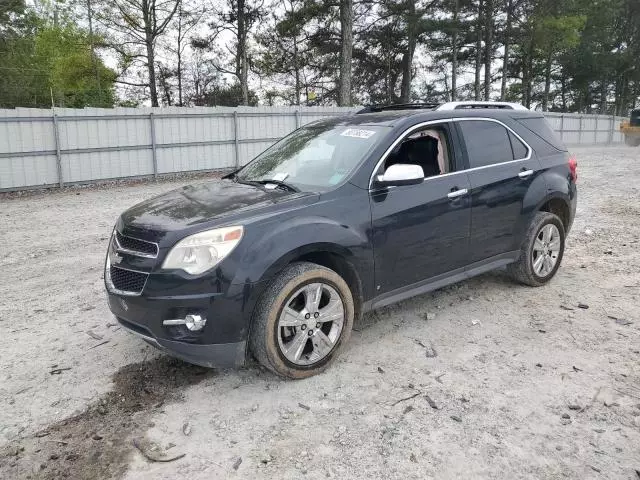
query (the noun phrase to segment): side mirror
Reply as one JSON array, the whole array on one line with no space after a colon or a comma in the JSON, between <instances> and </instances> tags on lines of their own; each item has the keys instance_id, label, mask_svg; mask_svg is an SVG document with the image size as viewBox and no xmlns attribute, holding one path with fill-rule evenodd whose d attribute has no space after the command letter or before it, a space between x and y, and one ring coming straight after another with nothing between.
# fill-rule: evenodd
<instances>
[{"instance_id":1,"label":"side mirror","mask_svg":"<svg viewBox=\"0 0 640 480\"><path fill-rule=\"evenodd\" d=\"M397 186L414 185L422 183L424 179L424 172L421 166L410 164L394 164L389 167L383 175L378 175L375 182L376 186Z\"/></svg>"}]
</instances>

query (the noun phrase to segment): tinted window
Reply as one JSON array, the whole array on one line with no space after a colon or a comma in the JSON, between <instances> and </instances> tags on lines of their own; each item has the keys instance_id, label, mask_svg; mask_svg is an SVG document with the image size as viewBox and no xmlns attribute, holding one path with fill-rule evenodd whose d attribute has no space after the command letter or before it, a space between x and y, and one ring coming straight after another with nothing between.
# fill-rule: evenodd
<instances>
[{"instance_id":1,"label":"tinted window","mask_svg":"<svg viewBox=\"0 0 640 480\"><path fill-rule=\"evenodd\" d=\"M560 138L548 123L544 117L527 117L523 118L518 118L515 120L549 144L559 150L566 151L566 148Z\"/></svg>"},{"instance_id":2,"label":"tinted window","mask_svg":"<svg viewBox=\"0 0 640 480\"><path fill-rule=\"evenodd\" d=\"M480 120L460 121L459 123L465 142L471 168L479 167L513 160L513 154L507 130L501 125L494 122Z\"/></svg>"},{"instance_id":3,"label":"tinted window","mask_svg":"<svg viewBox=\"0 0 640 480\"><path fill-rule=\"evenodd\" d=\"M528 151L527 147L511 132L508 132L513 152L513 158L514 160L526 158Z\"/></svg>"}]
</instances>

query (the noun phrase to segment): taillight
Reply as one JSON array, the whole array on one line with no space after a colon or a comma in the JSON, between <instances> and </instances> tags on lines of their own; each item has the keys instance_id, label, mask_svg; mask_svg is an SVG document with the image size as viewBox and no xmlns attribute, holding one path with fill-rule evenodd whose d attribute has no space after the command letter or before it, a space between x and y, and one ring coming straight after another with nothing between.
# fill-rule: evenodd
<instances>
[{"instance_id":1,"label":"taillight","mask_svg":"<svg viewBox=\"0 0 640 480\"><path fill-rule=\"evenodd\" d=\"M576 158L572 155L569 157L568 164L571 178L574 183L576 183L578 178L577 173L577 162Z\"/></svg>"}]
</instances>

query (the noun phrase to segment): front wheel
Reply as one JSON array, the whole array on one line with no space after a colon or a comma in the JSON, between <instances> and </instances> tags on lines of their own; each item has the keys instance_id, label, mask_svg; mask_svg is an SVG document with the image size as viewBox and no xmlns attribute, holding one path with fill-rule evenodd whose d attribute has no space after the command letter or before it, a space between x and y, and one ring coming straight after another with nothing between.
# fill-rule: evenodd
<instances>
[{"instance_id":1,"label":"front wheel","mask_svg":"<svg viewBox=\"0 0 640 480\"><path fill-rule=\"evenodd\" d=\"M289 266L277 276L263 294L255 309L250 337L250 347L253 354L262 365L282 376L295 379L305 378L324 371L336 357L350 336L354 317L354 307L352 294L346 282L335 272L319 265L307 262L300 262Z\"/></svg>"},{"instance_id":2,"label":"front wheel","mask_svg":"<svg viewBox=\"0 0 640 480\"><path fill-rule=\"evenodd\" d=\"M565 247L565 231L563 223L558 216L548 212L537 212L531 223L521 249L518 261L508 266L508 270L512 277L522 283L532 286L542 286L553 278L561 263Z\"/></svg>"}]
</instances>

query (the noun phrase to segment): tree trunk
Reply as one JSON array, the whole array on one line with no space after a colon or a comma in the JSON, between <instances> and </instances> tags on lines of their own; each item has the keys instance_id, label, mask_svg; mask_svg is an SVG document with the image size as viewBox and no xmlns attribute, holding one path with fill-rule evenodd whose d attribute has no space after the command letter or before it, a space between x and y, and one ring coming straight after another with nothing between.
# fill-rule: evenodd
<instances>
[{"instance_id":1,"label":"tree trunk","mask_svg":"<svg viewBox=\"0 0 640 480\"><path fill-rule=\"evenodd\" d=\"M485 7L485 32L484 73L484 98L487 102L490 100L491 86L491 68L493 44L493 0L486 0Z\"/></svg>"},{"instance_id":2,"label":"tree trunk","mask_svg":"<svg viewBox=\"0 0 640 480\"><path fill-rule=\"evenodd\" d=\"M614 115L621 116L626 116L627 105L629 104L628 95L629 85L627 73L623 73L621 77L619 77L616 83L616 101L615 106Z\"/></svg>"},{"instance_id":3,"label":"tree trunk","mask_svg":"<svg viewBox=\"0 0 640 480\"><path fill-rule=\"evenodd\" d=\"M182 23L183 19L182 4L180 4L178 13L177 36L177 64L176 69L178 84L178 106L183 106L183 102L182 81L182 57L181 53L182 45Z\"/></svg>"},{"instance_id":4,"label":"tree trunk","mask_svg":"<svg viewBox=\"0 0 640 480\"><path fill-rule=\"evenodd\" d=\"M387 103L392 105L393 101L395 84L392 78L391 71L391 56L388 52L387 57L387 66L386 85L386 89Z\"/></svg>"},{"instance_id":5,"label":"tree trunk","mask_svg":"<svg viewBox=\"0 0 640 480\"><path fill-rule=\"evenodd\" d=\"M154 52L153 39L150 32L147 32L146 39L147 61L149 88L150 88L151 106L154 107L159 107L156 82L155 65L155 57Z\"/></svg>"},{"instance_id":6,"label":"tree trunk","mask_svg":"<svg viewBox=\"0 0 640 480\"><path fill-rule=\"evenodd\" d=\"M338 106L351 106L351 71L353 40L353 0L340 0L341 44L338 101Z\"/></svg>"},{"instance_id":7,"label":"tree trunk","mask_svg":"<svg viewBox=\"0 0 640 480\"><path fill-rule=\"evenodd\" d=\"M607 84L605 79L604 78L601 82L601 87L600 102L599 113L602 114L606 114L607 106Z\"/></svg>"},{"instance_id":8,"label":"tree trunk","mask_svg":"<svg viewBox=\"0 0 640 480\"><path fill-rule=\"evenodd\" d=\"M237 0L237 7L238 22L237 29L237 56L236 67L241 89L242 96L241 103L243 105L248 105L248 67L246 45L247 38L246 23L246 16L245 0Z\"/></svg>"},{"instance_id":9,"label":"tree trunk","mask_svg":"<svg viewBox=\"0 0 640 480\"><path fill-rule=\"evenodd\" d=\"M507 13L505 33L504 48L501 85L501 94L500 98L502 102L506 100L508 67L510 44L512 32L512 16L513 0L508 0L507 5Z\"/></svg>"},{"instance_id":10,"label":"tree trunk","mask_svg":"<svg viewBox=\"0 0 640 480\"><path fill-rule=\"evenodd\" d=\"M528 43L527 49L523 58L523 80L522 84L523 90L523 102L527 109L531 107L531 99L532 75L534 44L533 39L530 39Z\"/></svg>"},{"instance_id":11,"label":"tree trunk","mask_svg":"<svg viewBox=\"0 0 640 480\"><path fill-rule=\"evenodd\" d=\"M458 26L459 4L459 0L454 0L452 26L452 51L451 74L451 101L456 101L457 95L457 80L458 58L458 48L457 44L458 38Z\"/></svg>"},{"instance_id":12,"label":"tree trunk","mask_svg":"<svg viewBox=\"0 0 640 480\"><path fill-rule=\"evenodd\" d=\"M147 57L148 82L150 90L151 106L154 107L159 107L156 82L155 65L154 39L153 32L153 20L152 16L154 12L151 11L148 0L142 0L142 7L145 36L145 44Z\"/></svg>"},{"instance_id":13,"label":"tree trunk","mask_svg":"<svg viewBox=\"0 0 640 480\"><path fill-rule=\"evenodd\" d=\"M443 77L444 91L445 97L446 97L450 98L450 92L448 74L446 67L442 69Z\"/></svg>"},{"instance_id":14,"label":"tree trunk","mask_svg":"<svg viewBox=\"0 0 640 480\"><path fill-rule=\"evenodd\" d=\"M567 97L566 74L563 68L561 79L561 97L562 111L565 112L567 111Z\"/></svg>"},{"instance_id":15,"label":"tree trunk","mask_svg":"<svg viewBox=\"0 0 640 480\"><path fill-rule=\"evenodd\" d=\"M408 9L407 13L407 48L403 55L402 64L401 103L409 103L410 99L412 75L412 62L416 44L415 31L415 1L409 1L407 5Z\"/></svg>"},{"instance_id":16,"label":"tree trunk","mask_svg":"<svg viewBox=\"0 0 640 480\"><path fill-rule=\"evenodd\" d=\"M483 14L483 0L478 0L477 20L476 27L476 41L475 64L475 79L474 86L475 100L481 100L481 78L482 56L482 36Z\"/></svg>"},{"instance_id":17,"label":"tree trunk","mask_svg":"<svg viewBox=\"0 0 640 480\"><path fill-rule=\"evenodd\" d=\"M87 0L87 4L88 24L89 32L90 48L92 64L94 71L96 79L96 83L98 94L98 106L102 107L102 100L103 96L101 86L100 72L96 57L94 45L94 38L92 20L92 15L91 0Z\"/></svg>"},{"instance_id":18,"label":"tree trunk","mask_svg":"<svg viewBox=\"0 0 640 480\"><path fill-rule=\"evenodd\" d=\"M293 60L295 77L295 105L300 105L301 86L300 77L300 69L298 61L299 56L298 55L297 39L294 38L294 56Z\"/></svg>"},{"instance_id":19,"label":"tree trunk","mask_svg":"<svg viewBox=\"0 0 640 480\"><path fill-rule=\"evenodd\" d=\"M552 58L551 52L550 54L549 52L545 64L545 83L543 101L542 105L542 109L545 113L548 111L550 91L551 80Z\"/></svg>"},{"instance_id":20,"label":"tree trunk","mask_svg":"<svg viewBox=\"0 0 640 480\"><path fill-rule=\"evenodd\" d=\"M179 106L183 106L183 98L182 75L182 65L181 54L178 50L177 61L177 69L178 91L178 104Z\"/></svg>"}]
</instances>

